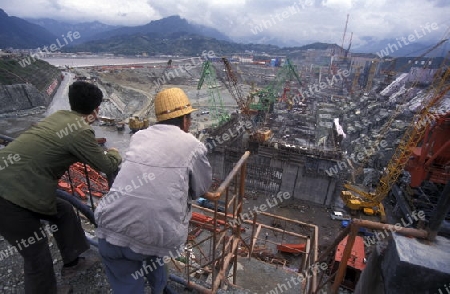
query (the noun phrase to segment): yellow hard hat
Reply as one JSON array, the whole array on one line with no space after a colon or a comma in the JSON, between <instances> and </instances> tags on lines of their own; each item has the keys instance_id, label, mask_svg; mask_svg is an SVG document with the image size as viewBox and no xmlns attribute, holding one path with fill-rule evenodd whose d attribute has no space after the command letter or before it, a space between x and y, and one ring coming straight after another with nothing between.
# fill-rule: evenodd
<instances>
[{"instance_id":1,"label":"yellow hard hat","mask_svg":"<svg viewBox=\"0 0 450 294\"><path fill-rule=\"evenodd\" d=\"M183 90L179 88L170 88L161 91L157 95L155 99L155 113L157 121L162 121L182 116L190 113L196 110L191 105L189 99Z\"/></svg>"}]
</instances>

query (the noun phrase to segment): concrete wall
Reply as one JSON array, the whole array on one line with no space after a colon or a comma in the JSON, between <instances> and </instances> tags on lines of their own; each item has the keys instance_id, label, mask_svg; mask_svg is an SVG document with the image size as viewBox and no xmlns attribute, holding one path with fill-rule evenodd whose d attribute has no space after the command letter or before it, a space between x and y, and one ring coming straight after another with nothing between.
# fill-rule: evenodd
<instances>
[{"instance_id":1,"label":"concrete wall","mask_svg":"<svg viewBox=\"0 0 450 294\"><path fill-rule=\"evenodd\" d=\"M294 198L297 198L325 205L330 205L334 200L335 189L336 187L334 179L330 177L311 176L304 172L304 168L299 169L297 180L295 185Z\"/></svg>"},{"instance_id":2,"label":"concrete wall","mask_svg":"<svg viewBox=\"0 0 450 294\"><path fill-rule=\"evenodd\" d=\"M438 293L448 293L446 288L450 279L450 255L448 254L450 247L450 240L440 236L438 236L434 242L426 242L404 236L394 233L391 241L383 257L381 264L381 269L385 284L385 289L386 293L398 294L421 293L427 294Z\"/></svg>"},{"instance_id":3,"label":"concrete wall","mask_svg":"<svg viewBox=\"0 0 450 294\"><path fill-rule=\"evenodd\" d=\"M354 294L364 294L368 293L375 294L385 294L384 288L384 284L382 279L381 264L382 258L381 253L384 248L382 248L378 245L375 245L375 247L371 254L365 267L360 277L355 289Z\"/></svg>"},{"instance_id":4,"label":"concrete wall","mask_svg":"<svg viewBox=\"0 0 450 294\"><path fill-rule=\"evenodd\" d=\"M324 205L333 205L340 192L337 183L337 178L328 176L324 171L335 164L335 162L318 158L308 158L301 162L302 157L297 157L296 161L283 160L255 154L251 154L248 164L253 166L257 165L261 171L261 175L260 179L261 183L267 183L268 180L273 179L281 192L289 192L294 198L305 200ZM241 157L238 154L232 156L217 152L209 154L209 158L213 171L213 175L221 179L224 179L234 163ZM272 176L274 170L281 170L281 182ZM249 188L256 184L248 182L245 186ZM266 188L267 192L271 192L272 185ZM255 177L252 177L251 181L255 181ZM313 161L313 167L310 166Z\"/></svg>"},{"instance_id":5,"label":"concrete wall","mask_svg":"<svg viewBox=\"0 0 450 294\"><path fill-rule=\"evenodd\" d=\"M303 165L298 163L282 162L273 159L272 164L283 168L283 176L282 180L281 191L287 191L297 199L305 200L324 205L330 205L334 200L334 196L336 192L336 178L331 177L314 173L308 173L307 168Z\"/></svg>"},{"instance_id":6,"label":"concrete wall","mask_svg":"<svg viewBox=\"0 0 450 294\"><path fill-rule=\"evenodd\" d=\"M33 85L29 84L16 84L14 85L0 85L0 113L5 113L20 110L33 108L39 106L48 106L51 100L49 96L38 91Z\"/></svg>"},{"instance_id":7,"label":"concrete wall","mask_svg":"<svg viewBox=\"0 0 450 294\"><path fill-rule=\"evenodd\" d=\"M215 177L220 179L224 179L226 175L224 169L224 158L223 154L215 152L210 154L209 153L208 157L212 170L213 177Z\"/></svg>"}]
</instances>

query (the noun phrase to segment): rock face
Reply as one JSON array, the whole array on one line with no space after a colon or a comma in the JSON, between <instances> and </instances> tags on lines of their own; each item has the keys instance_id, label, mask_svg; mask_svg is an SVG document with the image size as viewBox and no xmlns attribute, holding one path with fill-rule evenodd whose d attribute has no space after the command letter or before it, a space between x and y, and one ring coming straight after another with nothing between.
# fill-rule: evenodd
<instances>
[{"instance_id":1,"label":"rock face","mask_svg":"<svg viewBox=\"0 0 450 294\"><path fill-rule=\"evenodd\" d=\"M51 101L51 97L37 90L33 85L29 84L17 84L13 85L0 85L0 114L20 110L28 109L40 106L48 106Z\"/></svg>"}]
</instances>

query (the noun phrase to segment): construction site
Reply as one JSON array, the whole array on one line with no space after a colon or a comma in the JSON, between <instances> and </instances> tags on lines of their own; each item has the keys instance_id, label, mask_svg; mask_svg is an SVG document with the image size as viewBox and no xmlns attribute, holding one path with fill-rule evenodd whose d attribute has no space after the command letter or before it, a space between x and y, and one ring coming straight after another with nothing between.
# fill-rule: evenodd
<instances>
[{"instance_id":1,"label":"construction site","mask_svg":"<svg viewBox=\"0 0 450 294\"><path fill-rule=\"evenodd\" d=\"M450 274L449 240L450 232L450 74L448 58L406 57L381 60L373 55L350 53L350 43L322 50L310 49L288 56L275 56L240 54L223 57L212 53L207 56L182 59L167 59L157 63L76 67L66 70L75 79L92 81L104 92L99 123L93 128L124 154L131 135L155 123L153 101L155 94L164 88L177 87L184 89L196 110L190 132L205 144L213 171L214 186L195 206L185 250L179 258L168 257L171 285L179 294L189 289L195 293L438 293L445 293ZM86 215L85 228L92 245L96 245L90 210L108 189L107 179L74 166L71 178L89 178L92 185L71 185L63 177L59 186L89 208L77 207ZM75 293L110 293L100 265L94 272L74 282ZM12 287L11 283L20 279L20 273L7 272L1 279L11 281L0 290L4 293L20 293L20 285ZM1 266L6 268L14 261L10 258ZM0 241L2 251L7 247L6 241ZM2 135L3 145L11 139ZM441 41L427 53L440 47Z\"/></svg>"}]
</instances>

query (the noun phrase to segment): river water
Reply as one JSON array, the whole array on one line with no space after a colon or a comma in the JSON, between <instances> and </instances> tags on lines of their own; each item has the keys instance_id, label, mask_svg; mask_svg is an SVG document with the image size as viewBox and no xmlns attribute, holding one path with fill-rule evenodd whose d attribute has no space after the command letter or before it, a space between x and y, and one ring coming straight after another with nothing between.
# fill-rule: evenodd
<instances>
[{"instance_id":1,"label":"river water","mask_svg":"<svg viewBox=\"0 0 450 294\"><path fill-rule=\"evenodd\" d=\"M36 110L37 113L24 116L12 114L0 117L0 134L12 137L16 137L35 123L58 110L70 109L68 98L68 91L69 85L73 83L74 74L68 73L64 73L65 77L58 89L52 101L46 110ZM161 60L154 59L132 58L112 58L108 59L102 58L50 58L45 60L55 66L62 66L67 65L75 67L98 65L130 64L143 63L152 63L161 62ZM130 142L131 132L126 124L125 130L119 132L115 126L100 126L97 122L92 125L97 137L102 137L107 138L106 147L116 147L123 157Z\"/></svg>"},{"instance_id":2,"label":"river water","mask_svg":"<svg viewBox=\"0 0 450 294\"><path fill-rule=\"evenodd\" d=\"M63 67L67 66L72 67L85 67L90 66L113 65L122 65L135 64L158 63L167 63L168 58L140 58L118 57L103 58L101 57L76 57L75 54L73 58L63 57L58 57L44 58L42 59L57 67Z\"/></svg>"},{"instance_id":3,"label":"river water","mask_svg":"<svg viewBox=\"0 0 450 294\"><path fill-rule=\"evenodd\" d=\"M59 110L70 109L68 98L68 86L74 82L74 73L64 72L65 77L58 89L50 105L45 109L38 109L27 116L20 114L10 114L0 116L0 134L6 135L14 138L38 121ZM151 63L158 64L167 64L168 57L159 59L155 58L102 58L98 57L86 58L75 57L73 58L45 58L44 60L55 66L63 68L67 66L72 67L99 66L104 65L122 65ZM118 148L120 153L124 156L130 140L131 134L127 124L124 131L117 131L116 126L100 126L97 122L92 125L97 137L102 137L107 139L106 146ZM200 115L200 119L195 116L191 129L198 131L212 123L210 119L207 123L203 120L207 115ZM226 90L222 88L221 93L224 103L232 105L236 103ZM188 87L186 88L187 94L191 97L196 97L195 92L199 92ZM190 58L178 58L173 60L173 63L188 62ZM203 110L208 110L208 108L200 108L199 113ZM209 98L203 98L196 103L199 103L205 99ZM235 109L234 105L231 109Z\"/></svg>"}]
</instances>

